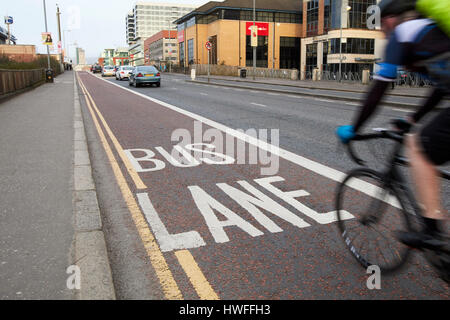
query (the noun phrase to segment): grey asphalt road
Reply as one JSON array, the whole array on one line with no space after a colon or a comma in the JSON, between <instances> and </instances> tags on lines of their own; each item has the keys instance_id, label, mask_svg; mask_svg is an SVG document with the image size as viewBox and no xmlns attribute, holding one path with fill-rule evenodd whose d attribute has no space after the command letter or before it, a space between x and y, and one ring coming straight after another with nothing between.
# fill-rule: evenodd
<instances>
[{"instance_id":1,"label":"grey asphalt road","mask_svg":"<svg viewBox=\"0 0 450 320\"><path fill-rule=\"evenodd\" d=\"M132 90L210 119L234 129L280 129L279 145L284 149L335 169L345 172L355 167L343 150L339 150L337 141L334 133L337 126L351 123L359 105L335 100L248 90L249 89L229 88L218 85L205 85L186 82L185 75L170 75L164 74L161 88L151 87L131 88ZM132 222L127 215L125 205L120 199L120 193L111 176L111 172L100 149L98 142L94 140L90 148L93 152L94 173L100 196L100 204L104 212L109 212L105 218L106 232L118 298L162 298L155 284L155 275L148 271L139 246L139 240L133 232ZM383 168L383 160L389 153L390 145L357 146L357 151L377 169ZM406 116L411 110L386 107L365 127L367 131L374 127L386 127L391 119ZM450 205L450 187L447 182L443 187L443 198L447 209ZM127 132L124 137L131 142L135 129L130 122L128 127L121 128ZM127 81L120 81L110 78L108 81L130 88ZM96 135L91 123L87 129L91 141ZM104 105L105 110L120 106ZM435 114L431 114L424 122L429 121ZM97 96L101 97L101 89L98 89ZM187 279L176 279L183 283ZM120 95L120 91L110 90ZM186 298L196 298L188 294ZM150 146L152 137L148 136ZM96 87L90 87L94 92ZM129 112L135 112L131 107ZM89 123L88 116L84 118Z\"/></svg>"},{"instance_id":2,"label":"grey asphalt road","mask_svg":"<svg viewBox=\"0 0 450 320\"><path fill-rule=\"evenodd\" d=\"M353 99L362 100L366 97L364 93L342 91L325 89L313 88L314 89L298 87L278 85L274 86L273 85L255 82L254 83L242 82L234 82L215 78L211 78L210 82L214 84L227 85L236 85L241 86L246 88L265 89L285 91L292 92L300 94L314 95L315 94L319 95L332 96L338 98ZM420 104L423 100L423 98L397 96L395 95L390 95L388 91L382 102L389 103L396 103L408 105L410 104L415 105ZM207 82L207 78L203 76L198 78L198 81Z\"/></svg>"},{"instance_id":3,"label":"grey asphalt road","mask_svg":"<svg viewBox=\"0 0 450 320\"><path fill-rule=\"evenodd\" d=\"M290 95L223 87L219 85L207 85L193 83L184 81L189 77L179 75L163 74L162 88L149 87L131 88L139 92L177 106L233 128L246 130L250 128L261 129L280 128L280 147L321 162L336 169L346 171L352 169L354 165L345 154L343 150L338 150L338 145L334 132L337 126L351 123L360 106L356 103L339 101L328 99ZM413 111L412 109L384 107L365 127L368 132L373 128L384 128L389 127L389 122L393 119L404 117ZM363 146L358 146L357 150L366 154L369 160L376 159L371 151ZM129 88L128 81L117 81L111 78L107 80ZM432 113L424 122L425 123L433 117ZM450 105L448 101L442 105ZM380 151L378 147L375 151Z\"/></svg>"}]
</instances>

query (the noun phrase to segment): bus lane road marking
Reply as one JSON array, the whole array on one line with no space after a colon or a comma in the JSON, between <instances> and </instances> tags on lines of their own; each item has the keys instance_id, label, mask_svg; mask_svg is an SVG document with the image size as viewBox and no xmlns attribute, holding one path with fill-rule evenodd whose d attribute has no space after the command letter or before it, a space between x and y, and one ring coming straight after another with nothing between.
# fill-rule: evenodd
<instances>
[{"instance_id":1,"label":"bus lane road marking","mask_svg":"<svg viewBox=\"0 0 450 320\"><path fill-rule=\"evenodd\" d=\"M81 79L77 73L77 78L86 100L87 105L96 128L111 165L116 179L128 208L131 214L142 242L150 259L152 265L157 275L166 298L170 300L181 300L183 297L177 284L164 257L154 236L149 228L148 222L139 207L129 187L117 161L110 147L94 112L95 108L99 117L104 121L102 116L95 103ZM218 300L219 298L212 288L195 261L190 252L186 250L176 256L179 261L200 298L204 300Z\"/></svg>"}]
</instances>

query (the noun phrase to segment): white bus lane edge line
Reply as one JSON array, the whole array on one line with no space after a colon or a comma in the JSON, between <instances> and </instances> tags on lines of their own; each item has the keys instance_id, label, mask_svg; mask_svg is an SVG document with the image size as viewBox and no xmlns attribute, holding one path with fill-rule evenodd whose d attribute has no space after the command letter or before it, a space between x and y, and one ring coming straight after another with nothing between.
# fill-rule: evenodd
<instances>
[{"instance_id":1,"label":"white bus lane edge line","mask_svg":"<svg viewBox=\"0 0 450 320\"><path fill-rule=\"evenodd\" d=\"M288 161L331 180L335 181L339 183L343 181L346 175L346 174L337 170L294 153L276 146L270 144L209 119L191 112L154 98L121 86L114 83L109 82L101 78L97 78L99 79L146 99L186 116L201 122L208 126L215 128L240 140L260 148ZM385 201L394 206L399 207L398 203L393 203L392 200L385 200L384 198L380 198L380 188L362 180L358 179L353 179L349 186L356 190L361 192L369 196Z\"/></svg>"}]
</instances>

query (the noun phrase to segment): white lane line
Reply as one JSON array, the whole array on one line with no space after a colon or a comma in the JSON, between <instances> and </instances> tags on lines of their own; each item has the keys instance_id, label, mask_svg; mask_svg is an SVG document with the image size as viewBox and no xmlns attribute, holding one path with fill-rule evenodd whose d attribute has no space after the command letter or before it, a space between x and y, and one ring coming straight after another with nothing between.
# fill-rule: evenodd
<instances>
[{"instance_id":1,"label":"white lane line","mask_svg":"<svg viewBox=\"0 0 450 320\"><path fill-rule=\"evenodd\" d=\"M278 96L281 94L277 93L265 92L269 95Z\"/></svg>"},{"instance_id":2,"label":"white lane line","mask_svg":"<svg viewBox=\"0 0 450 320\"><path fill-rule=\"evenodd\" d=\"M99 79L148 100L174 111L193 119L201 122L208 126L215 128L225 133L238 139L270 153L324 177L336 182L341 183L345 178L347 174L294 153L263 141L244 133L204 117L162 101L145 95L101 78L97 78ZM372 197L386 202L398 208L401 208L397 201L391 200L394 198L385 199L384 194L380 188L368 182L358 179L352 179L348 185L352 188Z\"/></svg>"},{"instance_id":3,"label":"white lane line","mask_svg":"<svg viewBox=\"0 0 450 320\"><path fill-rule=\"evenodd\" d=\"M251 93L255 93L259 94L260 92L261 91L250 90Z\"/></svg>"},{"instance_id":4,"label":"white lane line","mask_svg":"<svg viewBox=\"0 0 450 320\"><path fill-rule=\"evenodd\" d=\"M392 108L393 111L406 112L407 113L411 111L409 110L402 109L396 108Z\"/></svg>"},{"instance_id":5,"label":"white lane line","mask_svg":"<svg viewBox=\"0 0 450 320\"><path fill-rule=\"evenodd\" d=\"M251 104L256 106L263 107L268 107L266 105L255 103L252 102Z\"/></svg>"},{"instance_id":6,"label":"white lane line","mask_svg":"<svg viewBox=\"0 0 450 320\"><path fill-rule=\"evenodd\" d=\"M314 99L314 100L322 102L325 102L332 103L336 101L325 99L316 99L318 98Z\"/></svg>"},{"instance_id":7,"label":"white lane line","mask_svg":"<svg viewBox=\"0 0 450 320\"><path fill-rule=\"evenodd\" d=\"M209 95L205 93L200 93L200 95L207 96Z\"/></svg>"},{"instance_id":8,"label":"white lane line","mask_svg":"<svg viewBox=\"0 0 450 320\"><path fill-rule=\"evenodd\" d=\"M296 99L301 98L306 98L302 96L291 95L287 95L287 97L296 98Z\"/></svg>"},{"instance_id":9,"label":"white lane line","mask_svg":"<svg viewBox=\"0 0 450 320\"><path fill-rule=\"evenodd\" d=\"M344 104L354 106L360 106L360 104L359 103L349 102Z\"/></svg>"}]
</instances>

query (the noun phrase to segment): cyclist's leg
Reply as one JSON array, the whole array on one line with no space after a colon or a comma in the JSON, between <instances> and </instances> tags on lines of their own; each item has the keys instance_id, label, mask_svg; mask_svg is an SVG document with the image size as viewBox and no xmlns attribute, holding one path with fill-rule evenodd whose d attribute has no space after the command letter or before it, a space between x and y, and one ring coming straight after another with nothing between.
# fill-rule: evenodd
<instances>
[{"instance_id":1,"label":"cyclist's leg","mask_svg":"<svg viewBox=\"0 0 450 320\"><path fill-rule=\"evenodd\" d=\"M444 220L445 218L442 212L440 193L440 177L436 167L426 156L422 150L418 137L415 135L410 135L407 140L407 148L409 152L409 156L411 163L411 170L419 200L422 205L424 210L423 215L427 218L438 220Z\"/></svg>"},{"instance_id":2,"label":"cyclist's leg","mask_svg":"<svg viewBox=\"0 0 450 320\"><path fill-rule=\"evenodd\" d=\"M431 123L426 126L419 135L415 135L408 137L407 145L408 153L411 163L412 174L416 187L419 200L424 208L424 219L426 226L422 233L401 233L399 236L400 240L406 244L416 247L423 247L432 243L439 245L442 243L433 241L441 237L441 230L446 219L441 208L440 193L441 193L440 186L441 179L435 166L443 165L450 160L450 107L439 113Z\"/></svg>"}]
</instances>

